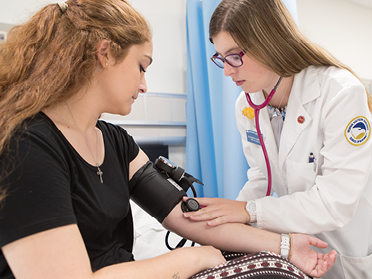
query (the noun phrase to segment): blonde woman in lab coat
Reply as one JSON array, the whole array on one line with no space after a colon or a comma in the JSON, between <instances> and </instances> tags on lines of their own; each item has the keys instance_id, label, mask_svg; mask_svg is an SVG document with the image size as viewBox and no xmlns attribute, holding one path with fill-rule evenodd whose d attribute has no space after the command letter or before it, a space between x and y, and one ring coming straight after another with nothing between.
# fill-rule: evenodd
<instances>
[{"instance_id":1,"label":"blonde woman in lab coat","mask_svg":"<svg viewBox=\"0 0 372 279\"><path fill-rule=\"evenodd\" d=\"M363 85L351 70L325 51L311 42L301 34L281 0L223 0L215 10L210 22L210 39L217 53L211 59L243 90L236 102L236 120L241 136L245 156L250 167L247 173L248 179L236 201L221 199L199 198L200 204L207 207L198 212L184 214L188 218L197 221L208 221L208 225L215 226L228 222L238 222L256 224L258 228L281 233L297 232L312 234L330 244L324 252L334 249L338 252L337 262L323 278L372 278L372 182L371 167L372 161L371 114L372 104L371 97ZM261 145L258 138L255 122L257 115L247 101L246 92L254 104L262 104L277 84L276 92L268 105L259 112L259 124L271 167L272 188L267 197L268 173ZM275 192L280 198L270 196Z\"/></svg>"}]
</instances>

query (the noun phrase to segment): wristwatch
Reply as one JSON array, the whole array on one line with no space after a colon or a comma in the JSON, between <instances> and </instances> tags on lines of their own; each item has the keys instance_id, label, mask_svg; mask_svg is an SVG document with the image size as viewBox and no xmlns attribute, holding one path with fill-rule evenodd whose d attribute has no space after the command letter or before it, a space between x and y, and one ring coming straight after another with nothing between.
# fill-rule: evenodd
<instances>
[{"instance_id":1,"label":"wristwatch","mask_svg":"<svg viewBox=\"0 0 372 279\"><path fill-rule=\"evenodd\" d=\"M246 206L246 210L249 214L250 215L250 219L249 223L256 223L257 221L256 209L256 205L255 200L250 200L252 201L248 201Z\"/></svg>"},{"instance_id":2,"label":"wristwatch","mask_svg":"<svg viewBox=\"0 0 372 279\"><path fill-rule=\"evenodd\" d=\"M281 234L281 247L280 245L281 251L281 256L287 259L289 258L290 244L290 238L289 234Z\"/></svg>"}]
</instances>

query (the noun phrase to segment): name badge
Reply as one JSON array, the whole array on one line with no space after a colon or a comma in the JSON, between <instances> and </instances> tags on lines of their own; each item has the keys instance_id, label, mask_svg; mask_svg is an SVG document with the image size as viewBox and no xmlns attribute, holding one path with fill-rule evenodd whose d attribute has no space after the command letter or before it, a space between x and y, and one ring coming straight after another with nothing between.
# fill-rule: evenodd
<instances>
[{"instance_id":1,"label":"name badge","mask_svg":"<svg viewBox=\"0 0 372 279\"><path fill-rule=\"evenodd\" d=\"M258 145L261 146L258 135L259 134L255 131L251 130L247 130L246 133L247 137L247 141Z\"/></svg>"}]
</instances>

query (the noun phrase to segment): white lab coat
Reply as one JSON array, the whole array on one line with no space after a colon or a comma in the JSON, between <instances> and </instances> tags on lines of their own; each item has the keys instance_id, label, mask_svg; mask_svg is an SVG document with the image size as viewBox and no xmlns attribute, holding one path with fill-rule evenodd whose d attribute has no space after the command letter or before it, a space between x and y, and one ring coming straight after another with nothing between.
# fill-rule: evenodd
<instances>
[{"instance_id":1,"label":"white lab coat","mask_svg":"<svg viewBox=\"0 0 372 279\"><path fill-rule=\"evenodd\" d=\"M267 188L267 170L261 146L247 141L247 130L256 131L254 119L249 119L241 113L248 105L243 91L236 101L236 113L237 125L242 137L243 150L250 168L247 173L248 180L237 199L246 201L256 199L258 227L280 233L296 232L312 234L330 244L326 251L334 249L339 253L336 264L323 278L372 278L372 137L366 137L363 144L357 146L350 143L346 138L350 133L346 129L353 119L361 116L369 122L365 135L369 135L372 122L363 85L348 71L332 67L319 67L311 66L296 75L287 106L285 120L280 140L279 153L273 134L267 108L262 109L259 117L261 130L270 160L273 181L271 190L278 194L279 198L265 196ZM254 103L259 104L265 100L261 91L250 95ZM312 151L315 157L315 163L309 163L309 156ZM302 115L304 122L298 120Z\"/></svg>"}]
</instances>

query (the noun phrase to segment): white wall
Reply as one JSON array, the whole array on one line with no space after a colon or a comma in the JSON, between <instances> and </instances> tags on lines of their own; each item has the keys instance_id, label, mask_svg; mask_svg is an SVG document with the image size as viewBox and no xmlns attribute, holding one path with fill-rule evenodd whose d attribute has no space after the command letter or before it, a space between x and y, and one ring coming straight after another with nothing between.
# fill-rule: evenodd
<instances>
[{"instance_id":1,"label":"white wall","mask_svg":"<svg viewBox=\"0 0 372 279\"><path fill-rule=\"evenodd\" d=\"M297 0L298 5L299 23L301 30L311 39L328 50L338 59L352 68L360 78L367 80L372 80L372 9L354 2L346 0Z\"/></svg>"}]
</instances>

